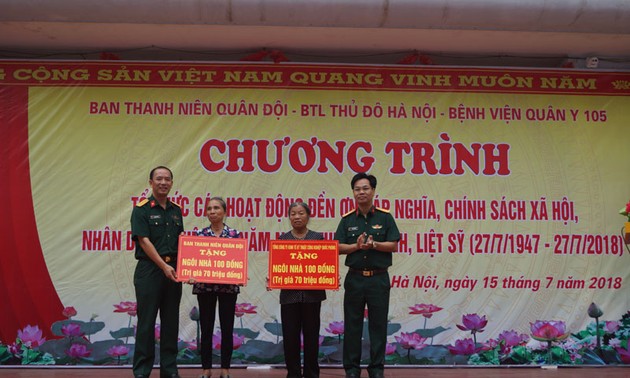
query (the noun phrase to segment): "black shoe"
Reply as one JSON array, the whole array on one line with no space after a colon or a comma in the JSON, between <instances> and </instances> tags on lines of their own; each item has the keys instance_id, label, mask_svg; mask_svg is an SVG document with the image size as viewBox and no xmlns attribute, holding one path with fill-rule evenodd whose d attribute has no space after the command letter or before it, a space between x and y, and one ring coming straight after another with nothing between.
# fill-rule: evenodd
<instances>
[{"instance_id":1,"label":"black shoe","mask_svg":"<svg viewBox=\"0 0 630 378\"><path fill-rule=\"evenodd\" d=\"M347 378L360 378L360 373L352 372L347 372L345 376Z\"/></svg>"},{"instance_id":2,"label":"black shoe","mask_svg":"<svg viewBox=\"0 0 630 378\"><path fill-rule=\"evenodd\" d=\"M174 374L166 375L161 375L161 378L181 378L179 374L177 373L172 373Z\"/></svg>"},{"instance_id":3,"label":"black shoe","mask_svg":"<svg viewBox=\"0 0 630 378\"><path fill-rule=\"evenodd\" d=\"M148 376L144 375L134 375L134 378L148 378Z\"/></svg>"},{"instance_id":4,"label":"black shoe","mask_svg":"<svg viewBox=\"0 0 630 378\"><path fill-rule=\"evenodd\" d=\"M384 372L382 371L376 371L369 373L369 378L384 378Z\"/></svg>"}]
</instances>

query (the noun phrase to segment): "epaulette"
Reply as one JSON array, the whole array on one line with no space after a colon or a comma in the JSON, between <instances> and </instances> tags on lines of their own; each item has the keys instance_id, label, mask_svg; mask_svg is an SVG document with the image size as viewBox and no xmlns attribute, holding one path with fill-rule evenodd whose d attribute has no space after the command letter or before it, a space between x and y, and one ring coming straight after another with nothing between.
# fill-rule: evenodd
<instances>
[{"instance_id":1,"label":"epaulette","mask_svg":"<svg viewBox=\"0 0 630 378\"><path fill-rule=\"evenodd\" d=\"M180 208L181 210L181 205L175 202L171 201L171 205L172 204Z\"/></svg>"},{"instance_id":2,"label":"epaulette","mask_svg":"<svg viewBox=\"0 0 630 378\"><path fill-rule=\"evenodd\" d=\"M149 200L145 198L146 199L144 199L136 204L136 207L141 207L145 205L145 204L149 202Z\"/></svg>"},{"instance_id":3,"label":"epaulette","mask_svg":"<svg viewBox=\"0 0 630 378\"><path fill-rule=\"evenodd\" d=\"M356 208L342 215L342 219L343 218L355 212L356 212Z\"/></svg>"},{"instance_id":4,"label":"epaulette","mask_svg":"<svg viewBox=\"0 0 630 378\"><path fill-rule=\"evenodd\" d=\"M386 213L390 213L390 210L389 209L385 209L377 207L376 208L376 209L382 212Z\"/></svg>"}]
</instances>

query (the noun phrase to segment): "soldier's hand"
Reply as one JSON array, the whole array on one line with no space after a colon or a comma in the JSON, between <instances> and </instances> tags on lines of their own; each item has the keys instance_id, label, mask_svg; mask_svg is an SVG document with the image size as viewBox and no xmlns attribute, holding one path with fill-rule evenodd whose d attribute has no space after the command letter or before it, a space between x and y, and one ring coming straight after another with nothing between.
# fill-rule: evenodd
<instances>
[{"instance_id":1,"label":"soldier's hand","mask_svg":"<svg viewBox=\"0 0 630 378\"><path fill-rule=\"evenodd\" d=\"M174 268L167 264L166 263L166 267L163 270L164 273L167 278L175 282L177 282L177 274Z\"/></svg>"},{"instance_id":2,"label":"soldier's hand","mask_svg":"<svg viewBox=\"0 0 630 378\"><path fill-rule=\"evenodd\" d=\"M362 233L357 240L357 244L359 249L367 250L368 249L372 249L374 245L373 238L372 234L368 237L366 233Z\"/></svg>"},{"instance_id":3,"label":"soldier's hand","mask_svg":"<svg viewBox=\"0 0 630 378\"><path fill-rule=\"evenodd\" d=\"M372 249L374 246L373 236L371 235L367 238L366 245L368 249Z\"/></svg>"}]
</instances>

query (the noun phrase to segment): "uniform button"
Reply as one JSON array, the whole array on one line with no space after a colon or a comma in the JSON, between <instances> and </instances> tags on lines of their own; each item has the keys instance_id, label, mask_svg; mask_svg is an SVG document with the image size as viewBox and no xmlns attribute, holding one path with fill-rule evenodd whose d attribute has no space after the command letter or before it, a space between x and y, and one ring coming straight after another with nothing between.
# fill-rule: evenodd
<instances>
[{"instance_id":1,"label":"uniform button","mask_svg":"<svg viewBox=\"0 0 630 378\"><path fill-rule=\"evenodd\" d=\"M367 259L367 256L363 256L364 259Z\"/></svg>"}]
</instances>

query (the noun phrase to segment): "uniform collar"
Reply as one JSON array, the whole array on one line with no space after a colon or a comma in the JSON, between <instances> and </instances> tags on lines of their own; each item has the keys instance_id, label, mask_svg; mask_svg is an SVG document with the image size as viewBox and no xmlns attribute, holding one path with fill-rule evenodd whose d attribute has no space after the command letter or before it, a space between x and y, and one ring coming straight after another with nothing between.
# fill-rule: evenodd
<instances>
[{"instance_id":1,"label":"uniform collar","mask_svg":"<svg viewBox=\"0 0 630 378\"><path fill-rule=\"evenodd\" d=\"M372 205L367 214L368 215L374 214L376 210L375 206L373 205ZM355 213L357 216L362 215L362 214L358 206L356 207Z\"/></svg>"},{"instance_id":2,"label":"uniform collar","mask_svg":"<svg viewBox=\"0 0 630 378\"><path fill-rule=\"evenodd\" d=\"M159 203L152 194L148 199L149 200L149 204L151 208L158 207L159 205ZM167 196L166 208L168 208L172 206L172 205L171 201L170 201Z\"/></svg>"}]
</instances>

